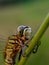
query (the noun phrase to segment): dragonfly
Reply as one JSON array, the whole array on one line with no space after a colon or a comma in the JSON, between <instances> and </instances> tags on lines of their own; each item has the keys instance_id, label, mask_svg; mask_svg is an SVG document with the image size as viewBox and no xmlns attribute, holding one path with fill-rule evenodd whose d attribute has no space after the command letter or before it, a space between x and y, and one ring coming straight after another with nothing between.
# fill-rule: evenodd
<instances>
[{"instance_id":1,"label":"dragonfly","mask_svg":"<svg viewBox=\"0 0 49 65\"><path fill-rule=\"evenodd\" d=\"M32 40L33 37L34 37L34 35L31 36L30 39L27 42L25 42L25 44L22 45L22 43L21 42L22 40L20 39L20 41L17 39L16 35L9 35L13 37L7 37L5 38L4 36L0 35L0 44L2 45L0 46L0 52L2 52L5 47L7 43L7 40L8 40L8 43L12 44L12 45L16 46L17 48L16 47L14 51L16 51L16 52L13 52L13 55L14 55L14 53L17 54L20 49L19 56L18 59L20 62L21 56L24 56L24 53L27 47L29 47L29 44L28 43ZM33 53L36 53L38 49L38 47L40 46L41 42L39 41L37 42L38 44L36 46L35 45L32 51ZM15 62L12 63L14 65ZM18 44L20 42L20 44ZM16 45L14 43L16 43ZM9 63L7 62L7 63ZM18 44L18 45L17 44ZM28 45L27 44L28 44ZM7 46L8 47L8 46Z\"/></svg>"},{"instance_id":2,"label":"dragonfly","mask_svg":"<svg viewBox=\"0 0 49 65\"><path fill-rule=\"evenodd\" d=\"M8 37L12 35L10 34L7 36L0 35L0 52L3 52L3 50L5 47L6 45ZM37 50L41 43L41 41L36 42L39 44L37 45L33 48L33 53L36 53L37 52ZM29 43L30 44L30 42L34 36L35 32L34 33L26 43ZM24 44L26 46L22 48L25 48L22 50L25 51L25 50L28 46L26 44ZM21 55L21 52L20 52L20 55ZM13 34L12 34L13 35ZM24 52L23 53L24 53Z\"/></svg>"}]
</instances>

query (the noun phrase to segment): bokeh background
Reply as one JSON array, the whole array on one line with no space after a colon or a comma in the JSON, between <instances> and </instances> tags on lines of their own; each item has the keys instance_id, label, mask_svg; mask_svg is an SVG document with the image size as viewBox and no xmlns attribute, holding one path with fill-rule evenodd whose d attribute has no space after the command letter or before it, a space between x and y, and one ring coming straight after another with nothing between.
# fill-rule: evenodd
<instances>
[{"instance_id":1,"label":"bokeh background","mask_svg":"<svg viewBox=\"0 0 49 65\"><path fill-rule=\"evenodd\" d=\"M16 28L20 25L27 25L31 27L34 35L38 29L39 28L41 24L44 20L46 16L49 12L49 0L11 0L3 1L5 0L0 0L0 65L4 65L3 52L3 48L4 48L6 43L5 42L8 37L9 36L16 33ZM40 48L39 48L37 53L35 54L31 54L27 61L25 65L49 65L49 27L41 39L41 44ZM17 65L18 61L16 64ZM16 60L17 62L17 59Z\"/></svg>"}]
</instances>

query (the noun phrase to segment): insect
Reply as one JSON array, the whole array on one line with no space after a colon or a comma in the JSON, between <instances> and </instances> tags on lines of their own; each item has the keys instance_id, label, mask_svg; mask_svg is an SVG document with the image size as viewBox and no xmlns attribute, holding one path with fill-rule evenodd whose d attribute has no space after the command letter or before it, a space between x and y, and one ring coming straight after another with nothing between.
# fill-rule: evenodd
<instances>
[{"instance_id":1,"label":"insect","mask_svg":"<svg viewBox=\"0 0 49 65\"><path fill-rule=\"evenodd\" d=\"M17 34L15 35L11 35L9 38L8 36L7 43L4 49L4 53L5 65L14 65L15 63L16 56L19 54L19 56L18 60L22 59L21 58L22 55L23 57L23 51L24 53L23 49L26 45L27 48L29 46L28 41L30 40L31 32L32 32L30 27L28 26L26 26L22 25L18 27L17 30ZM40 44L40 43L34 47L33 52L34 53L36 53L38 48Z\"/></svg>"}]
</instances>

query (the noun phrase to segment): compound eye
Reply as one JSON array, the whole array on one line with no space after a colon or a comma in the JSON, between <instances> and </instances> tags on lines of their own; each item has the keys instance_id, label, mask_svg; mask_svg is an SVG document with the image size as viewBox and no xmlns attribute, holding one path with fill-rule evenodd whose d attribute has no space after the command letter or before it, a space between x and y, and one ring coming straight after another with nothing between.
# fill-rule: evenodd
<instances>
[{"instance_id":1,"label":"compound eye","mask_svg":"<svg viewBox=\"0 0 49 65\"><path fill-rule=\"evenodd\" d=\"M21 37L23 34L23 32L26 26L22 25L18 27L17 30L17 35L18 33Z\"/></svg>"},{"instance_id":2,"label":"compound eye","mask_svg":"<svg viewBox=\"0 0 49 65\"><path fill-rule=\"evenodd\" d=\"M23 34L24 35L25 35L27 39L29 39L31 35L32 31L31 32L31 28L25 28Z\"/></svg>"}]
</instances>

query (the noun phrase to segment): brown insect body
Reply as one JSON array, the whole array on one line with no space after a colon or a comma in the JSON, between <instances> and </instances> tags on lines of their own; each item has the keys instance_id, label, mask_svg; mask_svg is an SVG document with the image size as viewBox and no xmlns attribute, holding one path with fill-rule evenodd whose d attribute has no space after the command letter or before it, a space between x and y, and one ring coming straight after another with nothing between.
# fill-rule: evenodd
<instances>
[{"instance_id":1,"label":"brown insect body","mask_svg":"<svg viewBox=\"0 0 49 65\"><path fill-rule=\"evenodd\" d=\"M13 64L15 57L16 57L18 53L20 53L21 50L24 45L23 43L27 40L26 39L25 37L20 37L16 35L13 35L9 37L7 41L7 44L4 50L5 63L5 65L10 65L8 64L15 65Z\"/></svg>"}]
</instances>

